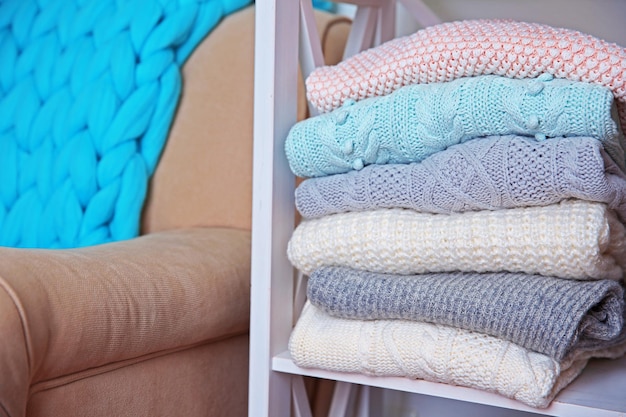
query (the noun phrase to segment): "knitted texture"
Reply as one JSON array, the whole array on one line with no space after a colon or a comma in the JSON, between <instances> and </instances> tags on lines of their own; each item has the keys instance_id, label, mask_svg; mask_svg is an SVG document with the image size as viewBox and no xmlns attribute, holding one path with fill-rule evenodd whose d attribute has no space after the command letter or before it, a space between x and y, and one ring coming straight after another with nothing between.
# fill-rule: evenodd
<instances>
[{"instance_id":1,"label":"knitted texture","mask_svg":"<svg viewBox=\"0 0 626 417\"><path fill-rule=\"evenodd\" d=\"M306 79L307 97L320 112L327 112L339 107L348 99L361 100L367 97L385 95L405 85L444 82L463 77L492 74L513 78L533 78L546 72L560 78L586 82L610 88L617 101L622 128L626 128L626 51L623 47L574 30L555 28L543 24L494 19L480 19L445 23L425 28L411 35L394 39L353 56L334 66L319 67Z\"/></svg>"},{"instance_id":2,"label":"knitted texture","mask_svg":"<svg viewBox=\"0 0 626 417\"><path fill-rule=\"evenodd\" d=\"M406 86L383 97L374 97L359 102L349 101L340 109L301 121L292 127L285 142L285 151L292 171L300 177L316 177L345 172L372 164L419 162L428 156L469 139L490 135L520 134L541 139L566 136L591 136L601 141L611 156L624 168L624 151L621 147L617 125L612 118L613 97L609 89L592 84L552 78L548 73L536 79L518 80L491 75L463 78L449 82Z\"/></svg>"},{"instance_id":3,"label":"knitted texture","mask_svg":"<svg viewBox=\"0 0 626 417\"><path fill-rule=\"evenodd\" d=\"M298 187L295 194L296 206L303 217L314 218L336 213L398 207L433 213L445 213L549 205L570 198L604 202L626 223L626 176L604 152L600 143L592 138L567 138L538 142L532 139L518 136L502 136L477 139L451 147L426 158L422 163L402 164L372 165L358 171L304 180Z\"/></svg>"},{"instance_id":4,"label":"knitted texture","mask_svg":"<svg viewBox=\"0 0 626 417\"><path fill-rule=\"evenodd\" d=\"M470 387L497 393L535 407L545 408L559 391L572 381L583 369L590 357L616 358L623 355L626 349L623 335L611 342L602 350L575 352L560 363L545 355L530 351L510 342L479 333L446 326L403 320L388 320L366 321L334 318L307 303L290 337L289 351L297 366L341 372L361 373L376 376L399 376Z\"/></svg>"},{"instance_id":5,"label":"knitted texture","mask_svg":"<svg viewBox=\"0 0 626 417\"><path fill-rule=\"evenodd\" d=\"M623 324L624 300L622 287L618 282L609 280L578 281L534 275L505 273L452 273L426 274L410 276L373 273L338 267L322 267L313 272L308 280L307 293L310 302L331 316L363 320L384 319L401 319L441 324L479 332L510 341L527 349L547 355L559 361L573 350L595 350L620 334Z\"/></svg>"},{"instance_id":6,"label":"knitted texture","mask_svg":"<svg viewBox=\"0 0 626 417\"><path fill-rule=\"evenodd\" d=\"M300 222L288 244L287 254L293 265L308 276L320 266L342 266L367 271L398 274L416 274L432 272L466 271L485 272L520 272L565 278L586 279L622 279L626 265L626 244L625 227L604 204L573 200L567 200L556 205L489 211L454 213L449 215L421 213L405 209L386 209L338 214Z\"/></svg>"},{"instance_id":7,"label":"knitted texture","mask_svg":"<svg viewBox=\"0 0 626 417\"><path fill-rule=\"evenodd\" d=\"M140 214L146 193L148 179L154 170L165 142L181 89L180 68L200 40L227 14L250 2L246 0L139 0L128 2L105 0L7 0L0 3L0 144L0 245L8 246L52 248L81 246L130 238L138 235Z\"/></svg>"}]
</instances>

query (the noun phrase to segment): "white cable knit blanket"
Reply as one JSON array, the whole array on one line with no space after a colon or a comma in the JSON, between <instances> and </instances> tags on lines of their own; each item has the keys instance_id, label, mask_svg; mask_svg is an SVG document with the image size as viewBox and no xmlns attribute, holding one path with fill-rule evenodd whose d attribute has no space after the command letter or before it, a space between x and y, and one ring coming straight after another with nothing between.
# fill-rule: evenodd
<instances>
[{"instance_id":1,"label":"white cable knit blanket","mask_svg":"<svg viewBox=\"0 0 626 417\"><path fill-rule=\"evenodd\" d=\"M294 266L308 276L320 266L342 266L366 271L399 274L458 271L493 272L506 271L578 279L621 279L626 269L626 248L625 227L605 204L578 200L568 200L548 206L446 214L433 214L398 208L336 214L301 222L294 232L288 246L287 255Z\"/></svg>"},{"instance_id":2,"label":"white cable knit blanket","mask_svg":"<svg viewBox=\"0 0 626 417\"><path fill-rule=\"evenodd\" d=\"M446 326L403 320L385 320L367 321L333 318L307 302L290 338L289 351L297 366L343 372L361 373L376 376L399 376L470 387L497 393L535 407L546 408L557 393L579 375L591 357L615 358L623 355L626 349L623 336L619 339L621 343L596 352L577 352L559 363L548 356L530 351L500 339L478 333Z\"/></svg>"}]
</instances>

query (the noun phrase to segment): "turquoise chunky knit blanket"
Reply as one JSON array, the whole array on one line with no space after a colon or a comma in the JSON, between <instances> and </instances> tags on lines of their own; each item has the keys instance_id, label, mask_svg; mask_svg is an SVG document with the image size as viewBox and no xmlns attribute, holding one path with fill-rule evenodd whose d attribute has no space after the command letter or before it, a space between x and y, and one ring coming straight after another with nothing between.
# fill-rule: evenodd
<instances>
[{"instance_id":1,"label":"turquoise chunky knit blanket","mask_svg":"<svg viewBox=\"0 0 626 417\"><path fill-rule=\"evenodd\" d=\"M0 246L62 248L82 246L132 238L138 234L140 214L146 193L148 179L154 171L166 139L181 90L181 67L196 46L224 16L248 4L251 0L0 0Z\"/></svg>"}]
</instances>

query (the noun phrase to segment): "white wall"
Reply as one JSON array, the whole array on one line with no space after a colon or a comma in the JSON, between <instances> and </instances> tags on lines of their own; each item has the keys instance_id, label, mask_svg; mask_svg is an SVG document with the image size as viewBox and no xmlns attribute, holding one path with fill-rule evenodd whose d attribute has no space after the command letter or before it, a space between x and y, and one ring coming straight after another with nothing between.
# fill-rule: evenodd
<instances>
[{"instance_id":1,"label":"white wall","mask_svg":"<svg viewBox=\"0 0 626 417\"><path fill-rule=\"evenodd\" d=\"M523 21L542 23L557 27L567 28L577 30L620 45L626 47L626 0L423 0L443 21L482 18L508 18ZM408 14L401 11L397 13L398 35L411 33L419 29L417 25ZM352 6L340 5L339 11L350 16L354 10Z\"/></svg>"},{"instance_id":2,"label":"white wall","mask_svg":"<svg viewBox=\"0 0 626 417\"><path fill-rule=\"evenodd\" d=\"M542 23L554 26L578 30L626 47L626 0L423 0L431 9L445 21L478 18L509 18L524 21ZM407 25L406 29L414 31L417 27L411 23L406 14L398 13L400 19L402 17L407 21L397 22L403 25Z\"/></svg>"}]
</instances>

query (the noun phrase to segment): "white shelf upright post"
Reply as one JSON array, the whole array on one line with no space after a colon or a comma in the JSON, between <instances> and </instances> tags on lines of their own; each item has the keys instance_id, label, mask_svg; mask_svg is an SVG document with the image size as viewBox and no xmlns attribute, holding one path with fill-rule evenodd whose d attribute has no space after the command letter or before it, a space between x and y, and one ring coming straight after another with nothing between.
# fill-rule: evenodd
<instances>
[{"instance_id":1,"label":"white shelf upright post","mask_svg":"<svg viewBox=\"0 0 626 417\"><path fill-rule=\"evenodd\" d=\"M250 365L249 384L249 417L278 417L291 415L291 375L272 370L272 358L285 348L292 326L293 270L286 256L285 249L294 227L294 192L295 180L289 169L282 146L289 129L296 121L297 97L299 2L295 0L263 0L256 3L255 34L253 184L251 283Z\"/></svg>"}]
</instances>

